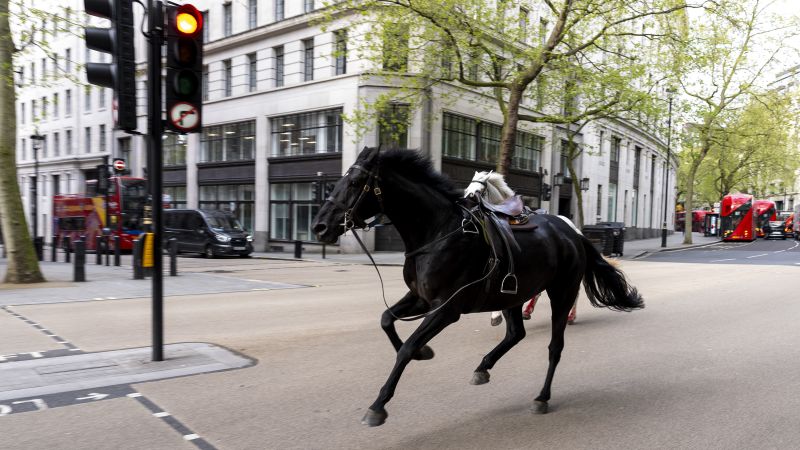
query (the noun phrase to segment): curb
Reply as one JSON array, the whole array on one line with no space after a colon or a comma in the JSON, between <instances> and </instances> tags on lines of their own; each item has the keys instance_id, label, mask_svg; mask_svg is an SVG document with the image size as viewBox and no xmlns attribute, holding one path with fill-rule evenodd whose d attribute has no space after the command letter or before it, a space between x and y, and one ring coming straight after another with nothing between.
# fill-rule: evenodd
<instances>
[{"instance_id":1,"label":"curb","mask_svg":"<svg viewBox=\"0 0 800 450\"><path fill-rule=\"evenodd\" d=\"M656 250L646 250L642 251L638 254L629 259L638 259L646 257L648 255L663 252L669 252L680 251L688 249L705 247L717 244L723 241L720 240L714 242L688 245L674 248L660 248Z\"/></svg>"}]
</instances>

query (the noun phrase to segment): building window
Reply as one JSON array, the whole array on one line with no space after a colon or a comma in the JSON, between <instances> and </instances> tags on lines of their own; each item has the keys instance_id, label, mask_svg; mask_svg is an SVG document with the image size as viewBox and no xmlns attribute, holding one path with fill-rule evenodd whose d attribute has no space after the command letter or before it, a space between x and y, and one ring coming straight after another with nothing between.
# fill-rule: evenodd
<instances>
[{"instance_id":1,"label":"building window","mask_svg":"<svg viewBox=\"0 0 800 450\"><path fill-rule=\"evenodd\" d=\"M223 5L224 30L224 36L227 37L232 34L232 18L231 3L227 3Z\"/></svg>"},{"instance_id":2,"label":"building window","mask_svg":"<svg viewBox=\"0 0 800 450\"><path fill-rule=\"evenodd\" d=\"M41 143L42 157L44 158L48 157L48 156L47 134L41 136L43 136Z\"/></svg>"},{"instance_id":3,"label":"building window","mask_svg":"<svg viewBox=\"0 0 800 450\"><path fill-rule=\"evenodd\" d=\"M20 104L20 122L21 124L25 124L26 120L26 116L27 112L26 111L26 107L24 102L23 102L21 103Z\"/></svg>"},{"instance_id":4,"label":"building window","mask_svg":"<svg viewBox=\"0 0 800 450\"><path fill-rule=\"evenodd\" d=\"M339 30L334 33L335 41L335 74L338 75L346 74L347 67L347 31L343 29L344 30Z\"/></svg>"},{"instance_id":5,"label":"building window","mask_svg":"<svg viewBox=\"0 0 800 450\"><path fill-rule=\"evenodd\" d=\"M71 116L72 108L72 94L71 90L67 89L65 93L65 117L69 117Z\"/></svg>"},{"instance_id":6,"label":"building window","mask_svg":"<svg viewBox=\"0 0 800 450\"><path fill-rule=\"evenodd\" d=\"M71 155L72 153L72 130L66 130L65 133L65 154L67 155Z\"/></svg>"},{"instance_id":7,"label":"building window","mask_svg":"<svg viewBox=\"0 0 800 450\"><path fill-rule=\"evenodd\" d=\"M201 140L201 162L213 162L232 161L253 160L255 153L255 121L248 121L231 124L205 127L203 133Z\"/></svg>"},{"instance_id":8,"label":"building window","mask_svg":"<svg viewBox=\"0 0 800 450\"><path fill-rule=\"evenodd\" d=\"M275 0L275 21L279 21L284 19L285 9L284 0Z\"/></svg>"},{"instance_id":9,"label":"building window","mask_svg":"<svg viewBox=\"0 0 800 450\"><path fill-rule=\"evenodd\" d=\"M309 81L313 80L314 70L314 43L313 39L307 39L302 41L303 47L304 80L305 81Z\"/></svg>"},{"instance_id":10,"label":"building window","mask_svg":"<svg viewBox=\"0 0 800 450\"><path fill-rule=\"evenodd\" d=\"M314 9L314 0L304 0L304 11L305 13L312 12Z\"/></svg>"},{"instance_id":11,"label":"building window","mask_svg":"<svg viewBox=\"0 0 800 450\"><path fill-rule=\"evenodd\" d=\"M66 49L65 52L65 73L70 74L72 70L71 49Z\"/></svg>"},{"instance_id":12,"label":"building window","mask_svg":"<svg viewBox=\"0 0 800 450\"><path fill-rule=\"evenodd\" d=\"M54 132L56 133L53 133L53 156L55 157L60 156L60 135L58 132Z\"/></svg>"},{"instance_id":13,"label":"building window","mask_svg":"<svg viewBox=\"0 0 800 450\"><path fill-rule=\"evenodd\" d=\"M85 88L85 92L84 111L88 113L91 109L91 86L86 86Z\"/></svg>"},{"instance_id":14,"label":"building window","mask_svg":"<svg viewBox=\"0 0 800 450\"><path fill-rule=\"evenodd\" d=\"M542 152L544 148L545 138L534 134L518 131L516 135L516 142L514 154L512 160L512 167L523 170L532 171L537 171L540 166Z\"/></svg>"},{"instance_id":15,"label":"building window","mask_svg":"<svg viewBox=\"0 0 800 450\"><path fill-rule=\"evenodd\" d=\"M274 48L275 54L275 86L280 87L284 85L284 50L283 46L279 46Z\"/></svg>"},{"instance_id":16,"label":"building window","mask_svg":"<svg viewBox=\"0 0 800 450\"><path fill-rule=\"evenodd\" d=\"M85 127L85 153L91 153L91 127Z\"/></svg>"},{"instance_id":17,"label":"building window","mask_svg":"<svg viewBox=\"0 0 800 450\"><path fill-rule=\"evenodd\" d=\"M47 99L46 97L42 97L41 102L41 117L44 122L45 119L46 121L48 116Z\"/></svg>"},{"instance_id":18,"label":"building window","mask_svg":"<svg viewBox=\"0 0 800 450\"><path fill-rule=\"evenodd\" d=\"M271 137L272 147L271 156L289 156L307 154L341 152L343 142L341 108L279 117L271 119Z\"/></svg>"},{"instance_id":19,"label":"building window","mask_svg":"<svg viewBox=\"0 0 800 450\"><path fill-rule=\"evenodd\" d=\"M101 110L106 108L106 88L99 88L99 97L98 106Z\"/></svg>"},{"instance_id":20,"label":"building window","mask_svg":"<svg viewBox=\"0 0 800 450\"><path fill-rule=\"evenodd\" d=\"M602 191L603 186L600 184L597 185L597 193L596 212L596 216L601 219L601 213L603 194L603 189Z\"/></svg>"},{"instance_id":21,"label":"building window","mask_svg":"<svg viewBox=\"0 0 800 450\"><path fill-rule=\"evenodd\" d=\"M27 142L25 138L21 138L20 150L18 156L19 160L22 161L26 159L27 159Z\"/></svg>"},{"instance_id":22,"label":"building window","mask_svg":"<svg viewBox=\"0 0 800 450\"><path fill-rule=\"evenodd\" d=\"M527 41L527 35L529 19L529 15L530 15L528 10L520 6L519 13L519 21L520 41Z\"/></svg>"},{"instance_id":23,"label":"building window","mask_svg":"<svg viewBox=\"0 0 800 450\"><path fill-rule=\"evenodd\" d=\"M209 32L210 28L209 17L209 12L206 10L201 13L203 22L202 31L202 39L203 43L209 43Z\"/></svg>"},{"instance_id":24,"label":"building window","mask_svg":"<svg viewBox=\"0 0 800 450\"><path fill-rule=\"evenodd\" d=\"M407 26L394 24L395 25L387 25L384 31L382 60L383 58L383 70L402 72L406 70L408 62L409 50L409 30Z\"/></svg>"},{"instance_id":25,"label":"building window","mask_svg":"<svg viewBox=\"0 0 800 450\"><path fill-rule=\"evenodd\" d=\"M408 141L409 105L393 104L380 113L378 120L379 143L382 145L404 148L408 146L407 139Z\"/></svg>"},{"instance_id":26,"label":"building window","mask_svg":"<svg viewBox=\"0 0 800 450\"><path fill-rule=\"evenodd\" d=\"M445 156L461 159L472 160L476 160L477 128L477 122L471 119L447 113L445 113L443 119L443 136L442 151Z\"/></svg>"},{"instance_id":27,"label":"building window","mask_svg":"<svg viewBox=\"0 0 800 450\"><path fill-rule=\"evenodd\" d=\"M240 222L245 230L253 230L254 222L255 198L255 189L253 184L242 184L238 185L206 185L200 186L199 193L199 207L202 209L210 209L226 211L232 213Z\"/></svg>"},{"instance_id":28,"label":"building window","mask_svg":"<svg viewBox=\"0 0 800 450\"><path fill-rule=\"evenodd\" d=\"M163 193L168 199L171 208L176 209L181 209L187 207L186 195L186 186L163 186Z\"/></svg>"},{"instance_id":29,"label":"building window","mask_svg":"<svg viewBox=\"0 0 800 450\"><path fill-rule=\"evenodd\" d=\"M37 101L32 99L31 104L31 121L34 122L37 120L38 113L37 108Z\"/></svg>"},{"instance_id":30,"label":"building window","mask_svg":"<svg viewBox=\"0 0 800 450\"><path fill-rule=\"evenodd\" d=\"M617 221L617 212L616 214L617 206L617 185L614 183L609 183L608 196L608 221L613 222Z\"/></svg>"},{"instance_id":31,"label":"building window","mask_svg":"<svg viewBox=\"0 0 800 450\"><path fill-rule=\"evenodd\" d=\"M104 153L105 153L107 149L106 140L106 126L105 124L101 124L100 126L99 124L99 152Z\"/></svg>"},{"instance_id":32,"label":"building window","mask_svg":"<svg viewBox=\"0 0 800 450\"><path fill-rule=\"evenodd\" d=\"M58 118L59 116L59 97L58 93L54 93L53 96L53 118Z\"/></svg>"},{"instance_id":33,"label":"building window","mask_svg":"<svg viewBox=\"0 0 800 450\"><path fill-rule=\"evenodd\" d=\"M43 82L46 81L47 75L47 68L46 70L47 63L47 59L42 57L41 62L41 79ZM88 49L87 52L88 54Z\"/></svg>"},{"instance_id":34,"label":"building window","mask_svg":"<svg viewBox=\"0 0 800 450\"><path fill-rule=\"evenodd\" d=\"M621 138L613 137L612 140L612 145L610 158L611 162L619 162L620 154L621 142Z\"/></svg>"},{"instance_id":35,"label":"building window","mask_svg":"<svg viewBox=\"0 0 800 450\"><path fill-rule=\"evenodd\" d=\"M248 5L248 25L250 29L257 27L257 8L258 0L249 0Z\"/></svg>"},{"instance_id":36,"label":"building window","mask_svg":"<svg viewBox=\"0 0 800 450\"><path fill-rule=\"evenodd\" d=\"M224 67L224 93L226 97L232 95L232 70L231 59L223 61Z\"/></svg>"},{"instance_id":37,"label":"building window","mask_svg":"<svg viewBox=\"0 0 800 450\"><path fill-rule=\"evenodd\" d=\"M256 53L252 53L248 55L248 81L249 91L252 92L257 89L257 57Z\"/></svg>"},{"instance_id":38,"label":"building window","mask_svg":"<svg viewBox=\"0 0 800 450\"><path fill-rule=\"evenodd\" d=\"M187 140L185 135L169 134L165 134L162 139L163 144L163 162L164 166L185 166L186 162Z\"/></svg>"},{"instance_id":39,"label":"building window","mask_svg":"<svg viewBox=\"0 0 800 450\"><path fill-rule=\"evenodd\" d=\"M204 65L202 68L202 95L203 101L207 101L209 98L209 72L208 65Z\"/></svg>"},{"instance_id":40,"label":"building window","mask_svg":"<svg viewBox=\"0 0 800 450\"><path fill-rule=\"evenodd\" d=\"M315 234L311 230L311 222L321 206L314 199L314 185L310 182L303 183L276 183L270 184L270 239L277 240L316 242Z\"/></svg>"}]
</instances>

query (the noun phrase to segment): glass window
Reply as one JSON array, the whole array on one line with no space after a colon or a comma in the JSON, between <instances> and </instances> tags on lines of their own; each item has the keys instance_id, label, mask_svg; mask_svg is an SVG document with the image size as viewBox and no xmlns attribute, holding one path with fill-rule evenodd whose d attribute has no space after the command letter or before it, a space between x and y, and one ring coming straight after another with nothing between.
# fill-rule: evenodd
<instances>
[{"instance_id":1,"label":"glass window","mask_svg":"<svg viewBox=\"0 0 800 450\"><path fill-rule=\"evenodd\" d=\"M314 43L313 39L307 39L302 41L303 45L303 52L304 74L304 81L310 81L314 79Z\"/></svg>"},{"instance_id":2,"label":"glass window","mask_svg":"<svg viewBox=\"0 0 800 450\"><path fill-rule=\"evenodd\" d=\"M101 153L106 151L106 125L102 124L100 125L99 126L99 152L102 152Z\"/></svg>"},{"instance_id":3,"label":"glass window","mask_svg":"<svg viewBox=\"0 0 800 450\"><path fill-rule=\"evenodd\" d=\"M249 91L252 92L256 90L257 86L257 57L256 53L252 53L247 55L248 59L248 81Z\"/></svg>"},{"instance_id":4,"label":"glass window","mask_svg":"<svg viewBox=\"0 0 800 450\"><path fill-rule=\"evenodd\" d=\"M308 13L314 10L314 0L305 0L304 3L304 12Z\"/></svg>"},{"instance_id":5,"label":"glass window","mask_svg":"<svg viewBox=\"0 0 800 450\"><path fill-rule=\"evenodd\" d=\"M84 111L87 112L91 110L91 86L86 85L85 90Z\"/></svg>"},{"instance_id":6,"label":"glass window","mask_svg":"<svg viewBox=\"0 0 800 450\"><path fill-rule=\"evenodd\" d=\"M342 29L335 32L335 72L336 75L346 74L347 54L347 30Z\"/></svg>"},{"instance_id":7,"label":"glass window","mask_svg":"<svg viewBox=\"0 0 800 450\"><path fill-rule=\"evenodd\" d=\"M58 119L59 115L59 97L58 93L54 93L53 96L53 117Z\"/></svg>"},{"instance_id":8,"label":"glass window","mask_svg":"<svg viewBox=\"0 0 800 450\"><path fill-rule=\"evenodd\" d=\"M60 135L58 132L54 132L56 133L53 133L53 156L60 156Z\"/></svg>"},{"instance_id":9,"label":"glass window","mask_svg":"<svg viewBox=\"0 0 800 450\"><path fill-rule=\"evenodd\" d=\"M279 21L284 19L285 9L284 0L275 0L275 21Z\"/></svg>"},{"instance_id":10,"label":"glass window","mask_svg":"<svg viewBox=\"0 0 800 450\"><path fill-rule=\"evenodd\" d=\"M71 155L72 153L72 130L66 130L65 135L65 154L67 155Z\"/></svg>"},{"instance_id":11,"label":"glass window","mask_svg":"<svg viewBox=\"0 0 800 450\"><path fill-rule=\"evenodd\" d=\"M72 69L71 50L72 49L66 49L65 52L65 73L70 74Z\"/></svg>"},{"instance_id":12,"label":"glass window","mask_svg":"<svg viewBox=\"0 0 800 450\"><path fill-rule=\"evenodd\" d=\"M502 132L502 128L498 125L482 122L480 122L479 125L480 145L479 145L477 161L496 164L498 159Z\"/></svg>"},{"instance_id":13,"label":"glass window","mask_svg":"<svg viewBox=\"0 0 800 450\"><path fill-rule=\"evenodd\" d=\"M187 208L186 195L186 186L163 186L163 194L169 197L167 198L171 208L176 209Z\"/></svg>"},{"instance_id":14,"label":"glass window","mask_svg":"<svg viewBox=\"0 0 800 450\"><path fill-rule=\"evenodd\" d=\"M271 156L289 156L307 154L341 152L343 138L342 131L342 108L327 110L279 117L271 119L271 137L272 147Z\"/></svg>"},{"instance_id":15,"label":"glass window","mask_svg":"<svg viewBox=\"0 0 800 450\"><path fill-rule=\"evenodd\" d=\"M72 108L72 94L71 90L67 89L65 93L65 117L69 117L71 116Z\"/></svg>"},{"instance_id":16,"label":"glass window","mask_svg":"<svg viewBox=\"0 0 800 450\"><path fill-rule=\"evenodd\" d=\"M383 48L383 69L390 71L405 71L408 63L409 49L409 30L407 26L395 24L393 25L387 25L384 31Z\"/></svg>"},{"instance_id":17,"label":"glass window","mask_svg":"<svg viewBox=\"0 0 800 450\"><path fill-rule=\"evenodd\" d=\"M202 97L205 102L209 99L209 72L208 65L203 65L202 70Z\"/></svg>"},{"instance_id":18,"label":"glass window","mask_svg":"<svg viewBox=\"0 0 800 450\"><path fill-rule=\"evenodd\" d=\"M187 139L185 135L169 134L165 134L163 137L163 162L164 166L182 166L186 164Z\"/></svg>"},{"instance_id":19,"label":"glass window","mask_svg":"<svg viewBox=\"0 0 800 450\"><path fill-rule=\"evenodd\" d=\"M202 29L202 41L205 43L209 42L209 31L210 27L209 20L209 16L208 11L204 11L201 13L202 15L203 24Z\"/></svg>"},{"instance_id":20,"label":"glass window","mask_svg":"<svg viewBox=\"0 0 800 450\"><path fill-rule=\"evenodd\" d=\"M379 144L384 145L407 148L408 144L409 105L393 104L381 113L378 120Z\"/></svg>"},{"instance_id":21,"label":"glass window","mask_svg":"<svg viewBox=\"0 0 800 450\"><path fill-rule=\"evenodd\" d=\"M91 127L85 127L85 152L87 153L91 153Z\"/></svg>"},{"instance_id":22,"label":"glass window","mask_svg":"<svg viewBox=\"0 0 800 450\"><path fill-rule=\"evenodd\" d=\"M274 183L270 185L270 239L279 240L295 240L316 242L316 238L311 229L311 223L320 206L315 198L313 191L316 187L316 183L308 182L298 183ZM336 180L331 180L326 190L331 189Z\"/></svg>"},{"instance_id":23,"label":"glass window","mask_svg":"<svg viewBox=\"0 0 800 450\"><path fill-rule=\"evenodd\" d=\"M255 121L246 121L237 123L205 127L201 139L201 162L239 161L240 160L253 160L255 153Z\"/></svg>"},{"instance_id":24,"label":"glass window","mask_svg":"<svg viewBox=\"0 0 800 450\"><path fill-rule=\"evenodd\" d=\"M616 214L617 206L617 185L614 183L609 183L608 194L608 221L613 222L617 221L617 212Z\"/></svg>"},{"instance_id":25,"label":"glass window","mask_svg":"<svg viewBox=\"0 0 800 450\"><path fill-rule=\"evenodd\" d=\"M20 120L21 124L25 124L26 118L26 110L25 103L21 103L20 106Z\"/></svg>"},{"instance_id":26,"label":"glass window","mask_svg":"<svg viewBox=\"0 0 800 450\"><path fill-rule=\"evenodd\" d=\"M258 0L249 0L248 5L248 25L250 29L257 27L257 8Z\"/></svg>"},{"instance_id":27,"label":"glass window","mask_svg":"<svg viewBox=\"0 0 800 450\"><path fill-rule=\"evenodd\" d=\"M444 155L455 158L471 160L475 160L476 154L477 132L477 126L476 121L463 117L445 113L443 119L443 140L442 147Z\"/></svg>"},{"instance_id":28,"label":"glass window","mask_svg":"<svg viewBox=\"0 0 800 450\"><path fill-rule=\"evenodd\" d=\"M224 36L227 37L232 34L232 18L231 3L223 4L224 31Z\"/></svg>"},{"instance_id":29,"label":"glass window","mask_svg":"<svg viewBox=\"0 0 800 450\"><path fill-rule=\"evenodd\" d=\"M46 120L48 115L48 110L47 99L46 97L42 97L41 102L41 112L42 120Z\"/></svg>"},{"instance_id":30,"label":"glass window","mask_svg":"<svg viewBox=\"0 0 800 450\"><path fill-rule=\"evenodd\" d=\"M199 195L199 201L200 209L205 209L226 211L232 213L239 221L246 230L253 230L255 205L254 198L255 187L251 184L247 185L210 185L200 186Z\"/></svg>"},{"instance_id":31,"label":"glass window","mask_svg":"<svg viewBox=\"0 0 800 450\"><path fill-rule=\"evenodd\" d=\"M619 162L621 143L621 138L615 137L612 138L611 158L611 162Z\"/></svg>"},{"instance_id":32,"label":"glass window","mask_svg":"<svg viewBox=\"0 0 800 450\"><path fill-rule=\"evenodd\" d=\"M232 70L231 59L223 61L224 67L224 92L226 97L232 95Z\"/></svg>"},{"instance_id":33,"label":"glass window","mask_svg":"<svg viewBox=\"0 0 800 450\"><path fill-rule=\"evenodd\" d=\"M512 167L523 170L532 171L537 171L540 164L545 139L543 137L530 133L518 131L516 139L515 151L512 160Z\"/></svg>"},{"instance_id":34,"label":"glass window","mask_svg":"<svg viewBox=\"0 0 800 450\"><path fill-rule=\"evenodd\" d=\"M283 46L279 46L274 48L275 56L275 86L280 87L284 85L284 50Z\"/></svg>"}]
</instances>

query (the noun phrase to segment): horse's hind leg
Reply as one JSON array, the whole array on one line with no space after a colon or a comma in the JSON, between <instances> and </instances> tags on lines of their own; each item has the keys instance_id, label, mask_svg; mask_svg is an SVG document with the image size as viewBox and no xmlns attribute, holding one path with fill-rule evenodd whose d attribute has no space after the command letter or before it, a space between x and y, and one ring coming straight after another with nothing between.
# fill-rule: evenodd
<instances>
[{"instance_id":1,"label":"horse's hind leg","mask_svg":"<svg viewBox=\"0 0 800 450\"><path fill-rule=\"evenodd\" d=\"M403 344L403 342L398 335L394 324L397 318L411 316L424 313L428 310L428 304L409 291L403 298L384 312L381 318L381 326L395 349L398 352ZM420 360L426 360L434 358L434 351L427 345L421 348L413 355L413 359Z\"/></svg>"},{"instance_id":2,"label":"horse's hind leg","mask_svg":"<svg viewBox=\"0 0 800 450\"><path fill-rule=\"evenodd\" d=\"M460 315L458 312L441 310L425 318L418 328L412 333L397 353L396 362L385 384L381 389L378 397L368 410L363 418L362 423L371 426L378 426L383 424L388 416L384 406L393 396L403 370L412 359L413 355L447 326L457 321Z\"/></svg>"},{"instance_id":3,"label":"horse's hind leg","mask_svg":"<svg viewBox=\"0 0 800 450\"><path fill-rule=\"evenodd\" d=\"M545 383L538 397L536 397L534 408L535 412L543 414L548 412L548 402L551 396L551 387L554 374L556 367L559 363L564 345L564 334L570 310L576 300L580 286L580 278L573 280L569 280L563 283L552 283L559 288L548 288L547 291L551 301L552 315L552 332L551 341L549 345L549 364L547 373Z\"/></svg>"},{"instance_id":4,"label":"horse's hind leg","mask_svg":"<svg viewBox=\"0 0 800 450\"><path fill-rule=\"evenodd\" d=\"M500 343L484 357L479 365L476 369L469 384L478 385L488 383L490 376L488 370L492 369L496 362L515 345L523 339L526 334L523 322L521 308L517 307L502 311L507 323L506 330L506 335Z\"/></svg>"}]
</instances>

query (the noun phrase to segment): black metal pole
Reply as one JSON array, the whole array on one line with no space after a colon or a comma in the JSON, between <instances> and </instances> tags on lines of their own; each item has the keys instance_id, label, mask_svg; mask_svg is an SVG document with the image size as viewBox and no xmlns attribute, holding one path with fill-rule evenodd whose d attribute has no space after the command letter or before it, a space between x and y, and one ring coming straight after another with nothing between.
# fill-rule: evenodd
<instances>
[{"instance_id":1,"label":"black metal pole","mask_svg":"<svg viewBox=\"0 0 800 450\"><path fill-rule=\"evenodd\" d=\"M75 242L74 278L73 276L75 282L86 282L85 274L86 252L85 250L86 248L84 239L80 239Z\"/></svg>"},{"instance_id":2,"label":"black metal pole","mask_svg":"<svg viewBox=\"0 0 800 450\"><path fill-rule=\"evenodd\" d=\"M151 199L153 242L152 312L152 361L163 361L163 276L162 233L162 137L163 133L162 110L162 47L164 38L163 4L160 0L148 0L149 35L148 70L148 135L149 141L147 162Z\"/></svg>"},{"instance_id":3,"label":"black metal pole","mask_svg":"<svg viewBox=\"0 0 800 450\"><path fill-rule=\"evenodd\" d=\"M102 236L98 235L96 236L95 237L95 264L97 265L101 265L102 263L102 253L101 249L102 245Z\"/></svg>"},{"instance_id":4,"label":"black metal pole","mask_svg":"<svg viewBox=\"0 0 800 450\"><path fill-rule=\"evenodd\" d=\"M168 249L170 257L170 276L177 276L177 243L178 245L177 238L173 237L168 239Z\"/></svg>"},{"instance_id":5,"label":"black metal pole","mask_svg":"<svg viewBox=\"0 0 800 450\"><path fill-rule=\"evenodd\" d=\"M121 264L121 256L120 241L120 237L116 235L114 237L113 235L114 247L114 266L120 266Z\"/></svg>"},{"instance_id":6,"label":"black metal pole","mask_svg":"<svg viewBox=\"0 0 800 450\"><path fill-rule=\"evenodd\" d=\"M52 236L51 247L51 261L56 263L57 259L57 249L59 241L58 236L59 235L54 235Z\"/></svg>"},{"instance_id":7,"label":"black metal pole","mask_svg":"<svg viewBox=\"0 0 800 450\"><path fill-rule=\"evenodd\" d=\"M662 229L661 247L663 248L667 247L667 223L668 201L668 176L671 157L671 130L672 108L672 103L673 101L672 94L669 94L668 123L667 150L667 157L665 162L664 175L664 215ZM687 212L687 217L690 217L691 212Z\"/></svg>"},{"instance_id":8,"label":"black metal pole","mask_svg":"<svg viewBox=\"0 0 800 450\"><path fill-rule=\"evenodd\" d=\"M33 239L35 240L38 234L38 193L39 171L39 163L38 156L39 144L33 144L34 158L34 180L32 188L32 195L33 199L32 208L32 215ZM36 142L41 142L37 140Z\"/></svg>"},{"instance_id":9,"label":"black metal pole","mask_svg":"<svg viewBox=\"0 0 800 450\"><path fill-rule=\"evenodd\" d=\"M65 263L69 263L71 259L71 239L68 235L63 238L64 243L65 257Z\"/></svg>"},{"instance_id":10,"label":"black metal pole","mask_svg":"<svg viewBox=\"0 0 800 450\"><path fill-rule=\"evenodd\" d=\"M144 279L144 270L142 266L142 261L144 238L144 234L140 235L140 238L134 239L132 255L133 277L135 279Z\"/></svg>"}]
</instances>

